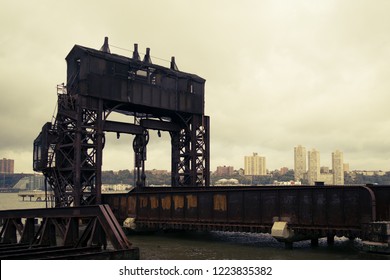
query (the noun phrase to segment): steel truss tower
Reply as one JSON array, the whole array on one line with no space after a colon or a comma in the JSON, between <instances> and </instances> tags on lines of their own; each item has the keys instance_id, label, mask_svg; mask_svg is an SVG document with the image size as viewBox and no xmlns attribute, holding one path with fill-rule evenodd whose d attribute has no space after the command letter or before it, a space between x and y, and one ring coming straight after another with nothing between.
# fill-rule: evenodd
<instances>
[{"instance_id":1,"label":"steel truss tower","mask_svg":"<svg viewBox=\"0 0 390 280\"><path fill-rule=\"evenodd\" d=\"M172 187L199 186L209 186L210 180L209 153L209 117L204 115L204 86L205 80L195 75L178 71L174 58L172 58L170 69L152 63L149 48L142 62L138 53L138 46L134 45L133 58L110 54L107 37L101 51L75 45L67 57L68 72L67 85L58 87L58 108L55 120L44 125L41 132L34 142L34 171L42 172L55 194L55 203L57 207L99 204L101 200L101 179L103 151L106 132L125 133L134 135L133 147L135 155L136 187L145 187L145 172L146 150L150 130L168 131L171 136L172 155L171 159ZM136 123L126 123L107 120L108 116L114 111L134 116Z\"/></svg>"}]
</instances>

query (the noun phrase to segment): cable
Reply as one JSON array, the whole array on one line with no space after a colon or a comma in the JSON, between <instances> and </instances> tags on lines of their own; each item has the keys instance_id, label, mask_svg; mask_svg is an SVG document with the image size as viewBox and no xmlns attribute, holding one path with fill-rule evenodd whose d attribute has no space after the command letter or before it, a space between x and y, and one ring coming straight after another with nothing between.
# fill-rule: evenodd
<instances>
[{"instance_id":1,"label":"cable","mask_svg":"<svg viewBox=\"0 0 390 280\"><path fill-rule=\"evenodd\" d=\"M110 47L116 48L124 51L133 52L133 50L128 49L124 48L109 44ZM150 56L151 58L163 61L170 62L172 61L165 59L153 56ZM145 53L139 52L139 54L144 55L145 55Z\"/></svg>"}]
</instances>

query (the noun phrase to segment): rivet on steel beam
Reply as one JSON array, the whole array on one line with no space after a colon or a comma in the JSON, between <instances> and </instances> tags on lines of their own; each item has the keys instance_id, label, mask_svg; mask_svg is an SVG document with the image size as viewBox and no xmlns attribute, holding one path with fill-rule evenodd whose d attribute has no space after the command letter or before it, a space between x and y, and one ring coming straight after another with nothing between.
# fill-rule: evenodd
<instances>
[{"instance_id":1,"label":"rivet on steel beam","mask_svg":"<svg viewBox=\"0 0 390 280\"><path fill-rule=\"evenodd\" d=\"M171 58L170 69L177 71L179 70L175 62L175 58L173 55Z\"/></svg>"}]
</instances>

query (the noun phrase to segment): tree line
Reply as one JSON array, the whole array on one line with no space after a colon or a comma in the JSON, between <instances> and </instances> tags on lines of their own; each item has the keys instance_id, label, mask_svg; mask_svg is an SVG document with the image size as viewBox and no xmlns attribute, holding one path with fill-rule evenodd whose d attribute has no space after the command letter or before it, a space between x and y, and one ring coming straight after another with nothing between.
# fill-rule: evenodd
<instances>
[{"instance_id":1,"label":"tree line","mask_svg":"<svg viewBox=\"0 0 390 280\"><path fill-rule=\"evenodd\" d=\"M210 177L211 185L215 185L218 180L223 179L234 179L238 180L239 184L246 185L264 185L273 184L274 181L285 182L294 181L294 170L290 170L286 173L282 174L276 171L264 176L249 176L241 175L237 172L229 176L218 176L213 173ZM372 175L370 176L358 173L354 174L345 172L344 177L344 185L357 184L369 184L390 185L390 172L387 172L383 175ZM120 170L116 172L112 171L102 171L102 184L125 184L134 185L135 180L133 170ZM171 185L171 176L170 172L165 172L145 171L147 185ZM28 176L33 176L33 174L0 174L0 188L12 188L21 178ZM303 182L304 184L308 182Z\"/></svg>"}]
</instances>

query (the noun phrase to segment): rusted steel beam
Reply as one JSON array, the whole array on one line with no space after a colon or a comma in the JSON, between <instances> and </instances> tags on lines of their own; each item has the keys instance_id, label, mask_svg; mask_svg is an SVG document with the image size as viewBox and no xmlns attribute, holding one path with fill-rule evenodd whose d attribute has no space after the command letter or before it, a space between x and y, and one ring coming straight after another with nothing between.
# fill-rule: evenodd
<instances>
[{"instance_id":1,"label":"rusted steel beam","mask_svg":"<svg viewBox=\"0 0 390 280\"><path fill-rule=\"evenodd\" d=\"M103 130L109 132L125 133L130 134L134 134L134 135L143 133L143 128L138 125L131 124L127 123L112 121L110 121L106 120L105 122L104 120Z\"/></svg>"},{"instance_id":2,"label":"rusted steel beam","mask_svg":"<svg viewBox=\"0 0 390 280\"><path fill-rule=\"evenodd\" d=\"M66 227L63 238L65 247L66 246L68 245L71 246L76 246L77 241L79 238L80 231L79 227L80 223L80 218L78 217L72 217L70 218L69 218L66 224Z\"/></svg>"},{"instance_id":3,"label":"rusted steel beam","mask_svg":"<svg viewBox=\"0 0 390 280\"><path fill-rule=\"evenodd\" d=\"M2 230L0 234L1 234L0 236L2 243L8 244L9 243L16 243L17 241L17 230L15 225L14 220L9 220L7 219L4 224Z\"/></svg>"},{"instance_id":4,"label":"rusted steel beam","mask_svg":"<svg viewBox=\"0 0 390 280\"><path fill-rule=\"evenodd\" d=\"M29 240L33 240L34 236L35 228L35 219L33 218L27 218L25 223L24 226L23 233L21 237L20 243L27 243L31 241Z\"/></svg>"},{"instance_id":5,"label":"rusted steel beam","mask_svg":"<svg viewBox=\"0 0 390 280\"><path fill-rule=\"evenodd\" d=\"M85 246L91 246L96 243L105 247L107 245L106 236L115 249L130 249L131 245L108 205L99 205L97 206L90 206L67 208L62 208L10 210L0 211L0 218L6 221L1 232L1 243L24 243L53 246L57 245L56 232L62 240L61 241L62 245ZM33 232L33 223L35 218L43 218L42 222L37 232ZM89 220L89 224L83 228L79 226L79 220ZM26 221L25 225L20 222L23 217ZM18 235L21 236L18 241Z\"/></svg>"},{"instance_id":6,"label":"rusted steel beam","mask_svg":"<svg viewBox=\"0 0 390 280\"><path fill-rule=\"evenodd\" d=\"M101 204L102 184L102 175L103 155L103 151L104 145L103 141L104 137L103 128L104 106L102 98L98 100L98 105L96 123L96 137L94 137L96 142L95 159L95 164L96 168L95 170L95 174L88 176L94 179L90 180L95 182L95 186L91 190L95 196L95 200L90 201L90 204L96 203L97 204Z\"/></svg>"},{"instance_id":7,"label":"rusted steel beam","mask_svg":"<svg viewBox=\"0 0 390 280\"><path fill-rule=\"evenodd\" d=\"M98 217L103 228L106 228L115 229L110 231L106 230L105 231L115 248L126 248L131 246L131 245L122 229L122 228L116 219L111 209L108 205L99 205L101 216Z\"/></svg>"},{"instance_id":8,"label":"rusted steel beam","mask_svg":"<svg viewBox=\"0 0 390 280\"><path fill-rule=\"evenodd\" d=\"M147 129L159 130L163 131L167 131L176 132L180 131L181 127L176 123L169 122L163 121L154 120L146 119L142 119L140 123L141 126Z\"/></svg>"}]
</instances>

